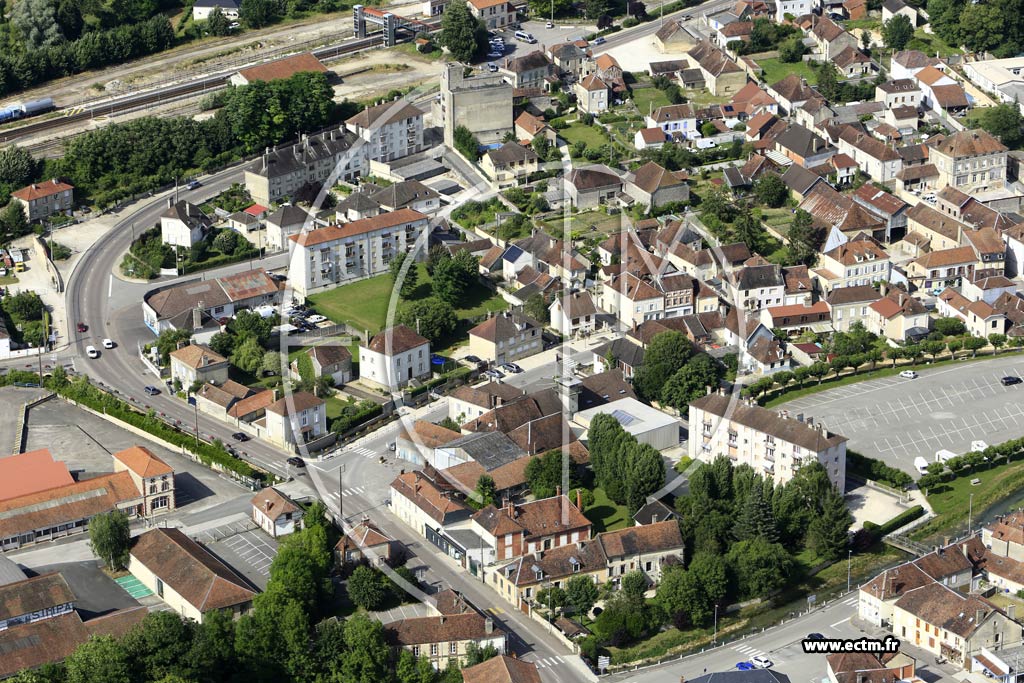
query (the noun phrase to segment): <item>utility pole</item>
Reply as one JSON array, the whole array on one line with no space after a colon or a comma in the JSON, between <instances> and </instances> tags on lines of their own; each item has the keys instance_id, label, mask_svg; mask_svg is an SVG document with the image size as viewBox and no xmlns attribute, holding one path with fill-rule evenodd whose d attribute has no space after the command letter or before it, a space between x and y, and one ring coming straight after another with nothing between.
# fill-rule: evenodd
<instances>
[{"instance_id":1,"label":"utility pole","mask_svg":"<svg viewBox=\"0 0 1024 683\"><path fill-rule=\"evenodd\" d=\"M344 521L343 508L343 476L345 472L345 466L343 463L339 469L339 520L343 526Z\"/></svg>"},{"instance_id":2,"label":"utility pole","mask_svg":"<svg viewBox=\"0 0 1024 683\"><path fill-rule=\"evenodd\" d=\"M714 607L714 626L713 641L713 645L717 645L717 621L718 607L717 602Z\"/></svg>"},{"instance_id":3,"label":"utility pole","mask_svg":"<svg viewBox=\"0 0 1024 683\"><path fill-rule=\"evenodd\" d=\"M971 532L972 523L973 501L973 493L971 493L969 499L969 504L968 527L968 536Z\"/></svg>"},{"instance_id":4,"label":"utility pole","mask_svg":"<svg viewBox=\"0 0 1024 683\"><path fill-rule=\"evenodd\" d=\"M198 415L198 407L194 395L192 399L194 408L195 422L195 435L196 447L198 451L199 445L199 438Z\"/></svg>"}]
</instances>

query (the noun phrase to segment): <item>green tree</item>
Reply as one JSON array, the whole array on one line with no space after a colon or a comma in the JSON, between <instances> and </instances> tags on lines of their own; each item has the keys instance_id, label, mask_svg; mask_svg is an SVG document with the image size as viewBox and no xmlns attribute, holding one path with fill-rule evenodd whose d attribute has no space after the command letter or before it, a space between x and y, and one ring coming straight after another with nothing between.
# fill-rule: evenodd
<instances>
[{"instance_id":1,"label":"green tree","mask_svg":"<svg viewBox=\"0 0 1024 683\"><path fill-rule=\"evenodd\" d=\"M263 355L260 367L260 371L272 373L278 375L282 373L282 354L276 351L266 351Z\"/></svg>"},{"instance_id":2,"label":"green tree","mask_svg":"<svg viewBox=\"0 0 1024 683\"><path fill-rule=\"evenodd\" d=\"M126 651L128 659L142 669L145 680L157 681L169 676L193 677L194 669L199 663L188 658L197 625L194 621L182 619L175 611L149 613L140 625L125 635L121 642L121 647Z\"/></svg>"},{"instance_id":3,"label":"green tree","mask_svg":"<svg viewBox=\"0 0 1024 683\"><path fill-rule=\"evenodd\" d=\"M470 667L496 657L499 653L493 645L487 644L484 648L471 641L466 647L465 660L466 658L465 667Z\"/></svg>"},{"instance_id":4,"label":"green tree","mask_svg":"<svg viewBox=\"0 0 1024 683\"><path fill-rule=\"evenodd\" d=\"M282 12L282 8L281 3L277 0L246 0L245 6L240 8L239 14L241 22L249 28L258 29L273 23L280 19Z\"/></svg>"},{"instance_id":5,"label":"green tree","mask_svg":"<svg viewBox=\"0 0 1024 683\"><path fill-rule=\"evenodd\" d=\"M731 568L735 575L740 598L761 597L768 596L785 584L792 568L792 559L787 551L780 544L772 543L760 538L739 541L732 545L726 557L726 565Z\"/></svg>"},{"instance_id":6,"label":"green tree","mask_svg":"<svg viewBox=\"0 0 1024 683\"><path fill-rule=\"evenodd\" d=\"M548 305L542 294L537 293L530 296L523 305L523 312L527 315L543 325L546 325L549 319L549 312Z\"/></svg>"},{"instance_id":7,"label":"green tree","mask_svg":"<svg viewBox=\"0 0 1024 683\"><path fill-rule=\"evenodd\" d=\"M712 137L716 135L718 130L714 123L709 121L702 124L700 128L701 135L704 137Z\"/></svg>"},{"instance_id":8,"label":"green tree","mask_svg":"<svg viewBox=\"0 0 1024 683\"><path fill-rule=\"evenodd\" d=\"M88 525L90 549L104 564L111 572L126 569L129 558L131 539L130 530L127 516L119 510L97 515L90 519Z\"/></svg>"},{"instance_id":9,"label":"green tree","mask_svg":"<svg viewBox=\"0 0 1024 683\"><path fill-rule=\"evenodd\" d=\"M328 512L324 503L318 499L311 503L303 514L302 521L302 526L307 529L314 526L319 526L327 530L329 523L327 516Z\"/></svg>"},{"instance_id":10,"label":"green tree","mask_svg":"<svg viewBox=\"0 0 1024 683\"><path fill-rule=\"evenodd\" d=\"M562 481L562 451L554 450L532 458L525 468L525 476L531 492L538 499L547 498L555 495L556 487L560 486Z\"/></svg>"},{"instance_id":11,"label":"green tree","mask_svg":"<svg viewBox=\"0 0 1024 683\"><path fill-rule=\"evenodd\" d=\"M989 343L997 353L999 349L1006 345L1007 341L1007 335L1000 333L994 333L987 336L987 338Z\"/></svg>"},{"instance_id":12,"label":"green tree","mask_svg":"<svg viewBox=\"0 0 1024 683\"><path fill-rule=\"evenodd\" d=\"M1012 149L1018 149L1024 141L1022 130L1024 120L1016 103L1003 103L996 106L979 109L979 126L999 139L1003 144Z\"/></svg>"},{"instance_id":13,"label":"green tree","mask_svg":"<svg viewBox=\"0 0 1024 683\"><path fill-rule=\"evenodd\" d=\"M647 400L656 400L660 398L664 387L669 378L677 372L690 358L693 352L692 346L685 336L676 331L666 331L654 336L645 352L644 364L636 369L633 381L634 387L641 397Z\"/></svg>"},{"instance_id":14,"label":"green tree","mask_svg":"<svg viewBox=\"0 0 1024 683\"><path fill-rule=\"evenodd\" d=\"M712 553L702 552L694 555L688 569L689 574L694 577L704 595L706 595L712 605L721 603L725 600L729 586L729 577L723 557Z\"/></svg>"},{"instance_id":15,"label":"green tree","mask_svg":"<svg viewBox=\"0 0 1024 683\"><path fill-rule=\"evenodd\" d=\"M66 683L132 683L135 679L130 661L125 650L119 642L109 635L95 636L78 646L65 661L65 669Z\"/></svg>"},{"instance_id":16,"label":"green tree","mask_svg":"<svg viewBox=\"0 0 1024 683\"><path fill-rule=\"evenodd\" d=\"M829 62L822 62L817 71L817 82L818 90L824 98L831 102L837 102L840 100L841 88L839 84L837 72L834 66Z\"/></svg>"},{"instance_id":17,"label":"green tree","mask_svg":"<svg viewBox=\"0 0 1024 683\"><path fill-rule=\"evenodd\" d=\"M967 3L961 12L957 34L962 44L972 52L1002 52L1003 45L1007 40L1006 30L1009 24L1006 13L996 4L979 4Z\"/></svg>"},{"instance_id":18,"label":"green tree","mask_svg":"<svg viewBox=\"0 0 1024 683\"><path fill-rule=\"evenodd\" d=\"M807 50L800 37L794 37L782 43L779 47L779 60L786 63L793 63L800 62L803 55Z\"/></svg>"},{"instance_id":19,"label":"green tree","mask_svg":"<svg viewBox=\"0 0 1024 683\"><path fill-rule=\"evenodd\" d=\"M764 498L762 487L758 476L758 484L752 487L740 510L733 533L738 540L745 540L760 538L772 543L778 541L778 534L770 501Z\"/></svg>"},{"instance_id":20,"label":"green tree","mask_svg":"<svg viewBox=\"0 0 1024 683\"><path fill-rule=\"evenodd\" d=\"M36 51L64 42L64 37L56 19L56 7L53 0L20 0L14 6L10 14L11 23L18 28L25 46L28 50Z\"/></svg>"},{"instance_id":21,"label":"green tree","mask_svg":"<svg viewBox=\"0 0 1024 683\"><path fill-rule=\"evenodd\" d=\"M11 240L29 233L29 225L21 204L15 201L10 201L0 213L0 229L2 233L0 240L4 244L9 243Z\"/></svg>"},{"instance_id":22,"label":"green tree","mask_svg":"<svg viewBox=\"0 0 1024 683\"><path fill-rule=\"evenodd\" d=\"M449 3L444 12L441 23L441 32L437 43L447 49L457 61L467 63L472 60L474 56L480 53L486 45L487 33L486 29L480 21L472 15L466 3L462 0L457 0Z\"/></svg>"},{"instance_id":23,"label":"green tree","mask_svg":"<svg viewBox=\"0 0 1024 683\"><path fill-rule=\"evenodd\" d=\"M33 156L27 149L13 145L9 145L0 149L0 184L15 188L19 188L29 183L36 176L38 164Z\"/></svg>"},{"instance_id":24,"label":"green tree","mask_svg":"<svg viewBox=\"0 0 1024 683\"><path fill-rule=\"evenodd\" d=\"M436 672L426 656L415 657L410 650L401 649L398 654L398 659L395 669L395 673L398 683L434 683Z\"/></svg>"},{"instance_id":25,"label":"green tree","mask_svg":"<svg viewBox=\"0 0 1024 683\"><path fill-rule=\"evenodd\" d=\"M933 322L933 329L944 336L958 336L966 333L966 328L962 321L956 318L946 317L938 317Z\"/></svg>"},{"instance_id":26,"label":"green tree","mask_svg":"<svg viewBox=\"0 0 1024 683\"><path fill-rule=\"evenodd\" d=\"M208 17L206 27L210 34L214 36L225 36L231 34L230 20L224 14L219 7L214 7Z\"/></svg>"},{"instance_id":27,"label":"green tree","mask_svg":"<svg viewBox=\"0 0 1024 683\"><path fill-rule=\"evenodd\" d=\"M620 589L628 595L634 597L641 598L647 589L648 585L647 579L645 575L642 571L636 570L622 576L620 582Z\"/></svg>"},{"instance_id":28,"label":"green tree","mask_svg":"<svg viewBox=\"0 0 1024 683\"><path fill-rule=\"evenodd\" d=\"M788 189L777 174L771 173L767 173L757 180L754 184L754 192L759 201L771 208L777 208L783 205L788 197Z\"/></svg>"},{"instance_id":29,"label":"green tree","mask_svg":"<svg viewBox=\"0 0 1024 683\"><path fill-rule=\"evenodd\" d=\"M634 442L626 456L627 460L624 467L626 475L625 486L625 502L629 508L631 514L636 512L646 503L648 496L661 489L665 482L665 467L661 455L654 447L644 443L636 443L635 437L628 436Z\"/></svg>"},{"instance_id":30,"label":"green tree","mask_svg":"<svg viewBox=\"0 0 1024 683\"><path fill-rule=\"evenodd\" d=\"M345 620L344 637L346 648L341 660L341 676L335 679L347 683L380 683L389 679L391 656L390 649L385 640L382 624L363 613L358 613Z\"/></svg>"},{"instance_id":31,"label":"green tree","mask_svg":"<svg viewBox=\"0 0 1024 683\"><path fill-rule=\"evenodd\" d=\"M587 616L599 597L598 589L591 576L572 576L568 581L566 586L567 602L576 615Z\"/></svg>"},{"instance_id":32,"label":"green tree","mask_svg":"<svg viewBox=\"0 0 1024 683\"><path fill-rule=\"evenodd\" d=\"M246 372L251 373L257 372L261 365L263 360L264 351L255 338L247 336L243 340L236 348L230 359L232 364Z\"/></svg>"},{"instance_id":33,"label":"green tree","mask_svg":"<svg viewBox=\"0 0 1024 683\"><path fill-rule=\"evenodd\" d=\"M258 313L250 310L243 310L237 312L229 327L239 339L252 338L260 345L268 344L273 328L273 324L271 318L265 318Z\"/></svg>"},{"instance_id":34,"label":"green tree","mask_svg":"<svg viewBox=\"0 0 1024 683\"><path fill-rule=\"evenodd\" d=\"M787 238L791 260L796 264L813 265L817 258L817 253L821 243L820 232L814 227L812 216L803 209L797 209L787 233Z\"/></svg>"},{"instance_id":35,"label":"green tree","mask_svg":"<svg viewBox=\"0 0 1024 683\"><path fill-rule=\"evenodd\" d=\"M927 10L931 26L936 35L949 44L958 44L959 21L961 12L964 5L961 0L927 0Z\"/></svg>"},{"instance_id":36,"label":"green tree","mask_svg":"<svg viewBox=\"0 0 1024 683\"><path fill-rule=\"evenodd\" d=\"M537 593L537 604L542 607L548 610L552 617L566 604L567 600L566 593L562 588L552 585L540 589Z\"/></svg>"},{"instance_id":37,"label":"green tree","mask_svg":"<svg viewBox=\"0 0 1024 683\"><path fill-rule=\"evenodd\" d=\"M827 496L821 501L821 513L814 516L808 528L807 538L809 547L820 557L826 560L832 560L839 559L847 548L849 528L853 521L852 515L847 508L842 495L832 489Z\"/></svg>"},{"instance_id":38,"label":"green tree","mask_svg":"<svg viewBox=\"0 0 1024 683\"><path fill-rule=\"evenodd\" d=\"M899 51L904 49L913 36L914 28L909 18L901 14L897 14L884 23L881 32L884 43L886 47L894 51Z\"/></svg>"},{"instance_id":39,"label":"green tree","mask_svg":"<svg viewBox=\"0 0 1024 683\"><path fill-rule=\"evenodd\" d=\"M396 317L396 321L414 330L418 330L421 335L436 343L452 334L459 322L454 309L449 303L436 297L428 298L412 301L403 305Z\"/></svg>"},{"instance_id":40,"label":"green tree","mask_svg":"<svg viewBox=\"0 0 1024 683\"><path fill-rule=\"evenodd\" d=\"M466 250L462 250L451 258L443 260L435 266L432 285L434 296L454 306L464 302L467 295L479 280L479 272L478 259Z\"/></svg>"},{"instance_id":41,"label":"green tree","mask_svg":"<svg viewBox=\"0 0 1024 683\"><path fill-rule=\"evenodd\" d=\"M495 483L492 477L486 474L481 474L478 479L475 490L478 504L482 507L495 504L497 500L497 491Z\"/></svg>"},{"instance_id":42,"label":"green tree","mask_svg":"<svg viewBox=\"0 0 1024 683\"><path fill-rule=\"evenodd\" d=\"M669 615L685 614L694 625L703 625L710 619L713 613L713 604L709 597L702 587L696 575L678 566L671 566L664 571L656 593L656 600Z\"/></svg>"},{"instance_id":43,"label":"green tree","mask_svg":"<svg viewBox=\"0 0 1024 683\"><path fill-rule=\"evenodd\" d=\"M735 220L732 232L734 240L746 244L752 252L756 253L762 250L762 245L765 241L766 233L758 218L754 216L750 210L744 209L737 216Z\"/></svg>"},{"instance_id":44,"label":"green tree","mask_svg":"<svg viewBox=\"0 0 1024 683\"><path fill-rule=\"evenodd\" d=\"M716 390L724 373L721 365L706 353L697 353L687 363L668 379L663 388L661 398L662 403L681 411L685 410L689 403L705 394L708 386Z\"/></svg>"},{"instance_id":45,"label":"green tree","mask_svg":"<svg viewBox=\"0 0 1024 683\"><path fill-rule=\"evenodd\" d=\"M407 299L411 297L416 290L418 285L418 269L415 263L411 263L400 286L399 291L400 297ZM403 253L399 253L396 257L392 259L389 265L389 272L393 283L397 283L403 266L407 259L407 254Z\"/></svg>"},{"instance_id":46,"label":"green tree","mask_svg":"<svg viewBox=\"0 0 1024 683\"><path fill-rule=\"evenodd\" d=\"M346 585L349 598L356 606L372 611L379 609L386 599L387 594L380 575L372 569L364 565L359 565L349 577Z\"/></svg>"},{"instance_id":47,"label":"green tree","mask_svg":"<svg viewBox=\"0 0 1024 683\"><path fill-rule=\"evenodd\" d=\"M963 340L963 348L972 352L972 358L976 357L978 349L979 350L988 344L988 340L982 337L966 336Z\"/></svg>"},{"instance_id":48,"label":"green tree","mask_svg":"<svg viewBox=\"0 0 1024 683\"><path fill-rule=\"evenodd\" d=\"M212 243L213 248L223 254L232 254L237 245L239 237L238 233L231 229L224 229L218 232Z\"/></svg>"}]
</instances>

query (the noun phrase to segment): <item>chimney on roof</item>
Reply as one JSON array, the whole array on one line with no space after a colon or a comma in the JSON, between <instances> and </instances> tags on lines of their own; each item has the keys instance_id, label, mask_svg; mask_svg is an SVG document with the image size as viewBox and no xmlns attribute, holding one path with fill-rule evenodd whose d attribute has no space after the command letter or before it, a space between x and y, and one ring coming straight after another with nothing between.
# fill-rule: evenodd
<instances>
[{"instance_id":1,"label":"chimney on roof","mask_svg":"<svg viewBox=\"0 0 1024 683\"><path fill-rule=\"evenodd\" d=\"M577 487L576 492L576 507L582 511L581 489Z\"/></svg>"},{"instance_id":2,"label":"chimney on roof","mask_svg":"<svg viewBox=\"0 0 1024 683\"><path fill-rule=\"evenodd\" d=\"M269 512L271 505L271 503L269 499L268 499L264 501L264 504L265 512Z\"/></svg>"},{"instance_id":3,"label":"chimney on roof","mask_svg":"<svg viewBox=\"0 0 1024 683\"><path fill-rule=\"evenodd\" d=\"M975 624L976 626L982 622L985 614L985 610L981 609L977 609L975 616Z\"/></svg>"},{"instance_id":4,"label":"chimney on roof","mask_svg":"<svg viewBox=\"0 0 1024 683\"><path fill-rule=\"evenodd\" d=\"M1010 603L1006 606L1005 610L1007 617L1012 620L1015 620L1015 604Z\"/></svg>"},{"instance_id":5,"label":"chimney on roof","mask_svg":"<svg viewBox=\"0 0 1024 683\"><path fill-rule=\"evenodd\" d=\"M486 635L492 635L494 626L493 619L487 616L484 623L484 631Z\"/></svg>"}]
</instances>

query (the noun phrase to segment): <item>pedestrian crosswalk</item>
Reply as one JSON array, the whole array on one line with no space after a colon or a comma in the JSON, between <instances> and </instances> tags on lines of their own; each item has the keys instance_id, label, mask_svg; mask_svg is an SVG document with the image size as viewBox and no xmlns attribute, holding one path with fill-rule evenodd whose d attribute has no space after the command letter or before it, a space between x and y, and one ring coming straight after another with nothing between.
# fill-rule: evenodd
<instances>
[{"instance_id":1,"label":"pedestrian crosswalk","mask_svg":"<svg viewBox=\"0 0 1024 683\"><path fill-rule=\"evenodd\" d=\"M853 596L847 599L841 604L850 606L854 605L858 603L858 598L857 596Z\"/></svg>"},{"instance_id":2,"label":"pedestrian crosswalk","mask_svg":"<svg viewBox=\"0 0 1024 683\"><path fill-rule=\"evenodd\" d=\"M355 486L344 489L341 494L347 497L366 494L368 490L367 487L361 486ZM341 496L336 492L328 493L328 497L337 502Z\"/></svg>"},{"instance_id":3,"label":"pedestrian crosswalk","mask_svg":"<svg viewBox=\"0 0 1024 683\"><path fill-rule=\"evenodd\" d=\"M356 446L351 448L352 451L363 457L370 458L374 458L378 457L378 454L368 448L361 446Z\"/></svg>"},{"instance_id":4,"label":"pedestrian crosswalk","mask_svg":"<svg viewBox=\"0 0 1024 683\"><path fill-rule=\"evenodd\" d=\"M765 657L768 655L764 651L747 645L737 645L730 648L741 653L747 657L761 656Z\"/></svg>"},{"instance_id":5,"label":"pedestrian crosswalk","mask_svg":"<svg viewBox=\"0 0 1024 683\"><path fill-rule=\"evenodd\" d=\"M547 668L557 666L567 658L562 656L552 656L535 660L533 662L537 668Z\"/></svg>"}]
</instances>

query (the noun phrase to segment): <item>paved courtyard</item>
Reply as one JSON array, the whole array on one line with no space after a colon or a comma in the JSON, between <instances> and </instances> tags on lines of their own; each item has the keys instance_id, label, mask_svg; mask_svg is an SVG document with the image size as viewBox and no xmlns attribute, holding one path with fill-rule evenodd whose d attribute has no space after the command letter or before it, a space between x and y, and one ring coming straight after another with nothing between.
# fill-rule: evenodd
<instances>
[{"instance_id":1,"label":"paved courtyard","mask_svg":"<svg viewBox=\"0 0 1024 683\"><path fill-rule=\"evenodd\" d=\"M261 590L265 589L269 578L270 566L277 553L278 542L258 529L251 529L230 535L206 544L210 550ZM204 540L201 535L199 540Z\"/></svg>"},{"instance_id":2,"label":"paved courtyard","mask_svg":"<svg viewBox=\"0 0 1024 683\"><path fill-rule=\"evenodd\" d=\"M779 410L788 410L791 416L812 417L831 430L849 438L849 448L888 463L916 475L912 462L919 456L933 461L937 450L947 449L957 453L967 453L972 441L983 440L991 445L1024 435L1024 385L1004 387L999 378L1009 375L1024 376L1024 359L1015 354L930 370L922 365L917 379L904 379L896 376L867 381L811 395L779 406Z\"/></svg>"}]
</instances>

